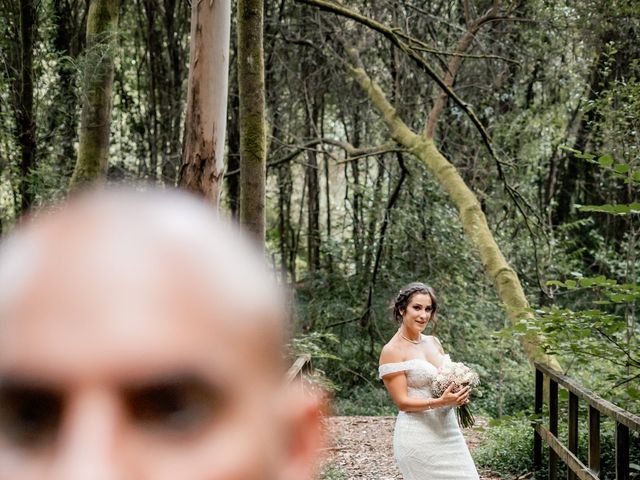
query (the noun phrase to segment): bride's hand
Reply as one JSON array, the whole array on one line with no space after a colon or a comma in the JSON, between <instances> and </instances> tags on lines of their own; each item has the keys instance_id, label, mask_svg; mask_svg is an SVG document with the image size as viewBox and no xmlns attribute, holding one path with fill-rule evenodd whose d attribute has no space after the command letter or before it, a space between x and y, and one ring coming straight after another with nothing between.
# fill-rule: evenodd
<instances>
[{"instance_id":1,"label":"bride's hand","mask_svg":"<svg viewBox=\"0 0 640 480\"><path fill-rule=\"evenodd\" d=\"M445 391L440 398L445 405L450 406L461 406L468 403L470 387L466 386L455 392L456 384L451 384Z\"/></svg>"}]
</instances>

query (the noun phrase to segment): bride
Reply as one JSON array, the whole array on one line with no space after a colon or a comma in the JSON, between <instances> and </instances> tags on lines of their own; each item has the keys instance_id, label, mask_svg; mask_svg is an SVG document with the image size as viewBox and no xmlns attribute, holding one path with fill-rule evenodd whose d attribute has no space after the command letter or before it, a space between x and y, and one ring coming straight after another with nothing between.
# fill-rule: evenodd
<instances>
[{"instance_id":1,"label":"bride","mask_svg":"<svg viewBox=\"0 0 640 480\"><path fill-rule=\"evenodd\" d=\"M392 303L393 316L399 325L398 331L383 348L380 357L379 374L391 396L400 411L396 421L393 444L395 458L405 480L478 480L479 476L457 422L454 408L469 402L469 388L465 387L456 392L452 384L438 399L431 396L431 383L436 372L444 363L450 361L437 338L422 333L429 323L436 324L437 301L433 289L422 283L411 283L402 289Z\"/></svg>"}]
</instances>

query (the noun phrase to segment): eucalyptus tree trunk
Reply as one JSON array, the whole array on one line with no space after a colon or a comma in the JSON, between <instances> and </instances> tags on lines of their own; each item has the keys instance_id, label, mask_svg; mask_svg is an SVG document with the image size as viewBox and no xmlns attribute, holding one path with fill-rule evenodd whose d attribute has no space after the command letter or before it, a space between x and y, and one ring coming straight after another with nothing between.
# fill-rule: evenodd
<instances>
[{"instance_id":1,"label":"eucalyptus tree trunk","mask_svg":"<svg viewBox=\"0 0 640 480\"><path fill-rule=\"evenodd\" d=\"M214 205L218 205L224 166L224 153L227 107L231 0L217 0L215 1L192 1L190 59L183 155L179 183L181 187L203 196Z\"/></svg>"},{"instance_id":2,"label":"eucalyptus tree trunk","mask_svg":"<svg viewBox=\"0 0 640 480\"><path fill-rule=\"evenodd\" d=\"M240 221L256 238L260 245L264 244L265 227L266 140L265 107L265 84L263 38L264 5L263 0L238 0L238 64L240 148Z\"/></svg>"},{"instance_id":3,"label":"eucalyptus tree trunk","mask_svg":"<svg viewBox=\"0 0 640 480\"><path fill-rule=\"evenodd\" d=\"M102 180L107 174L108 160L114 69L112 55L118 21L119 0L91 0L88 12L86 34L86 51L84 69L84 82L82 96L82 107L78 154L69 189L74 190L86 183Z\"/></svg>"}]
</instances>

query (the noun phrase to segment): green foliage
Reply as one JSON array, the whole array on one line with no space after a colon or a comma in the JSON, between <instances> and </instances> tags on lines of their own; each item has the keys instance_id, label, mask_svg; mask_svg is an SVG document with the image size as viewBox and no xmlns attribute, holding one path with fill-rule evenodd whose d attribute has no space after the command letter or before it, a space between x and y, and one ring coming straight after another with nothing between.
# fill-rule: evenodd
<instances>
[{"instance_id":1,"label":"green foliage","mask_svg":"<svg viewBox=\"0 0 640 480\"><path fill-rule=\"evenodd\" d=\"M497 473L506 480L511 480L533 470L532 456L533 430L529 420L523 416L516 416L497 421L491 422L483 433L483 440L472 452L475 462L479 468L485 468ZM546 478L544 472L539 472L540 479Z\"/></svg>"},{"instance_id":2,"label":"green foliage","mask_svg":"<svg viewBox=\"0 0 640 480\"><path fill-rule=\"evenodd\" d=\"M358 386L348 389L341 389L336 396L334 403L334 411L335 415L346 416L356 415L357 416L394 416L397 412L397 408L393 403L389 395L380 381L379 385L370 385Z\"/></svg>"},{"instance_id":3,"label":"green foliage","mask_svg":"<svg viewBox=\"0 0 640 480\"><path fill-rule=\"evenodd\" d=\"M531 425L531 419L524 415L520 415L512 417L506 417L500 420L491 421L483 434L483 440L472 453L475 460L480 468L486 468L497 473L506 480L512 480L532 470L533 429ZM615 442L614 427L611 421L603 420L601 426L601 479L606 480L612 480L615 476ZM583 408L580 417L578 447L578 457L585 463L587 458L588 434L588 427L586 421L586 409ZM566 400L561 400L558 438L567 446L567 418L562 416L562 412L566 412ZM637 434L632 433L630 453L630 461L632 465L640 462L640 443ZM543 447L543 469L536 473L536 478L543 479L547 478L546 468L548 459L548 447ZM566 465L560 461L558 478L566 478ZM632 478L638 478L632 467Z\"/></svg>"},{"instance_id":4,"label":"green foliage","mask_svg":"<svg viewBox=\"0 0 640 480\"><path fill-rule=\"evenodd\" d=\"M614 158L612 154L606 154L599 157L588 153L584 153L574 149L563 147L563 150L571 152L576 158L583 159L590 163L597 165L604 171L612 175L615 180L623 180L624 183L636 186L640 183L640 169L634 169L629 163L615 163ZM627 204L582 205L576 203L576 207L583 212L593 212L606 213L616 215L627 215L640 213L640 202L632 202ZM638 102L640 107L640 89Z\"/></svg>"},{"instance_id":5,"label":"green foliage","mask_svg":"<svg viewBox=\"0 0 640 480\"><path fill-rule=\"evenodd\" d=\"M337 344L339 340L336 335L329 333L323 333L315 331L297 336L290 341L289 348L291 358L304 354L309 354L314 359L341 360L337 356L330 353L328 346Z\"/></svg>"},{"instance_id":6,"label":"green foliage","mask_svg":"<svg viewBox=\"0 0 640 480\"><path fill-rule=\"evenodd\" d=\"M626 215L640 213L640 202L634 202L629 204L614 204L592 205L576 205L581 211L586 212L596 212L612 214L617 215Z\"/></svg>"},{"instance_id":7,"label":"green foliage","mask_svg":"<svg viewBox=\"0 0 640 480\"><path fill-rule=\"evenodd\" d=\"M584 277L574 271L574 277L563 281L556 280L548 281L547 285L553 288L554 294L564 303L575 304L572 308L556 304L531 310L532 317L523 318L518 324L505 330L505 334L521 335L529 331L538 332L544 340L543 347L547 353L562 356L571 368L570 375L576 376L586 385L624 408L634 411L640 404L640 392L637 380L640 376L640 326L631 316L640 298L640 287L634 283L619 283L602 275L591 277Z\"/></svg>"},{"instance_id":8,"label":"green foliage","mask_svg":"<svg viewBox=\"0 0 640 480\"><path fill-rule=\"evenodd\" d=\"M393 414L396 410L377 375L379 351L398 328L387 309L389 301L401 286L413 280L424 280L433 285L439 298L439 321L436 333L454 360L466 362L480 373L482 383L474 400L478 409L494 415L510 414L527 407L532 401L532 375L521 351L517 338L499 338L495 335L507 322L493 287L486 279L482 266L469 250L456 213L445 203L432 179L412 165L412 172L406 192L400 196L405 208L393 212L385 241L384 254L370 309L365 311L370 276L368 271L357 273L350 270L344 250L333 250L334 274L317 274L311 283L298 290L296 320L298 331L303 335L313 332L332 332L340 341L321 341L321 347L332 355L317 359L313 365L323 370L336 386L336 410L342 414ZM410 195L416 188L422 188L423 196Z\"/></svg>"}]
</instances>

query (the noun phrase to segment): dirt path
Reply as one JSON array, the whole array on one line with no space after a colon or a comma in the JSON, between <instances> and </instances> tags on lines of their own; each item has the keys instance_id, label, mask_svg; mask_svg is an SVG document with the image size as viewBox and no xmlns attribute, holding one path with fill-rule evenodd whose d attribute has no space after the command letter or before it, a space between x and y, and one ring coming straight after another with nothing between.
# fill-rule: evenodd
<instances>
[{"instance_id":1,"label":"dirt path","mask_svg":"<svg viewBox=\"0 0 640 480\"><path fill-rule=\"evenodd\" d=\"M356 479L379 480L403 480L394 462L392 448L392 439L395 417L374 417L352 416L349 417L329 417L328 422L329 431L333 439L333 445L328 451L328 456L325 462L324 472L321 478L325 480L347 480ZM471 450L480 442L480 433L473 429L464 432ZM494 480L498 478L487 472L481 472L481 478L487 480ZM478 423L482 423L481 418Z\"/></svg>"}]
</instances>

